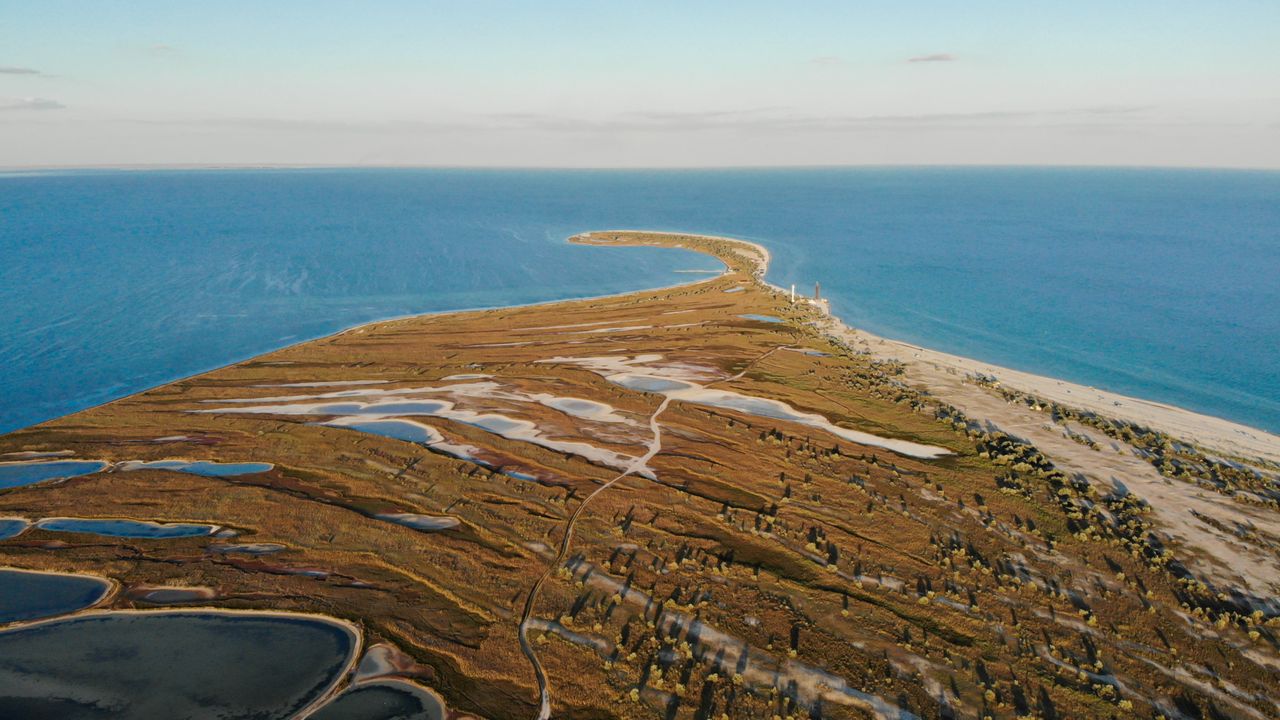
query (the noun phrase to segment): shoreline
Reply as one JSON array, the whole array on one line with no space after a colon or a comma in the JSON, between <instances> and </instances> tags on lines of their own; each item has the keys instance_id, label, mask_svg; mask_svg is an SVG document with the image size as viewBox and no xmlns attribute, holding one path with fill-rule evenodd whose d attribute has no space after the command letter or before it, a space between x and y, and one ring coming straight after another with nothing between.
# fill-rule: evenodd
<instances>
[{"instance_id":1,"label":"shoreline","mask_svg":"<svg viewBox=\"0 0 1280 720\"><path fill-rule=\"evenodd\" d=\"M1280 463L1280 437L1263 429L1161 402L1122 394L1057 378L1032 373L952 354L881 336L843 323L838 317L828 314L842 335L873 354L903 361L931 364L941 370L952 369L966 373L995 377L999 386L1028 393L1039 398L1111 418L1136 423L1229 455Z\"/></svg>"},{"instance_id":2,"label":"shoreline","mask_svg":"<svg viewBox=\"0 0 1280 720\"><path fill-rule=\"evenodd\" d=\"M933 372L917 372L935 383L926 382L933 391L938 374L978 375L995 376L999 385L1066 406L1141 425L1229 456L1280 464L1280 436L1263 429L1161 402L1117 393L1057 378L1014 369L975 359L948 353L878 335L846 323L831 311L829 303L797 295L796 304L815 309L821 316L819 331L856 351L864 351L875 357L902 362L909 367L928 366ZM788 290L766 280L771 255L766 247L752 241L731 237L649 230L612 229L582 233L569 239L602 234L629 232L663 234L745 246L752 249L756 256L748 259L755 266L754 280L776 293L788 294Z\"/></svg>"},{"instance_id":3,"label":"shoreline","mask_svg":"<svg viewBox=\"0 0 1280 720\"><path fill-rule=\"evenodd\" d=\"M1272 464L1255 475L1210 463L1192 476L1164 468L1164 456L1196 471L1205 458L1170 438L1117 432L1114 449L1078 441L1072 431L1115 431L1062 407L1056 415L981 378L909 357L902 364L849 345L853 334L819 302L781 292L764 281L768 253L751 242L702 236L614 231L574 235L573 243L678 247L715 255L727 273L660 290L469 313L434 313L369 324L4 439L0 451L61 451L154 468L0 492L0 515L148 518L160 522L203 516L278 554L221 552L227 545L204 537L153 542L36 536L0 545L12 565L107 573L131 590L114 603L120 607L171 600L348 618L383 648L370 662L438 690L454 711L487 717L614 716L639 719L701 702L711 715L735 695L734 717L764 717L796 707L798 714L978 715L1034 651L1050 665L1025 688L1060 716L1093 717L1117 706L1153 716L1181 693L1198 708L1222 701L1260 718L1272 704L1273 627L1280 627L1280 514ZM272 471L243 477L175 473L165 460L194 453L216 463L271 462ZM1168 669L1207 666L1234 695ZM907 453L869 437L948 450L943 457ZM1063 678L1118 677L1124 684L1058 682L1058 667L1071 668ZM448 526L399 522L402 517L450 518ZM151 588L208 589L152 598Z\"/></svg>"},{"instance_id":4,"label":"shoreline","mask_svg":"<svg viewBox=\"0 0 1280 720\"><path fill-rule=\"evenodd\" d=\"M1280 465L1280 435L1256 427L1153 400L1126 395L1049 376L1019 370L890 338L847 324L830 310L830 303L796 295L796 304L819 312L821 320L816 324L821 333L856 352L860 350L880 359L897 361L919 370L929 388L941 373L963 381L968 374L995 377L997 385L1101 416L1142 425L1228 456ZM747 239L676 231L616 228L580 232L566 238L567 243L615 247L660 247L682 249L707 255L726 264L722 270L682 283L582 297L416 313L374 319L321 335L310 337L176 377L51 418L3 432L0 436L34 428L73 415L297 346L339 336L377 324L411 319L536 307L613 298L698 285L716 279L733 270L725 258L706 248L666 243L616 244L599 238L610 233L636 233L701 240L711 244L738 245L734 253L750 265L749 278L776 294L786 295L790 291L766 280L772 257L767 247Z\"/></svg>"},{"instance_id":5,"label":"shoreline","mask_svg":"<svg viewBox=\"0 0 1280 720\"><path fill-rule=\"evenodd\" d=\"M1175 481L1166 476L1163 461L1142 444L1118 439L1072 420L1059 421L1043 403L1054 402L1069 412L1090 411L1107 423L1128 422L1163 434L1168 446L1192 445L1196 463L1225 460L1261 482L1274 482L1280 462L1280 438L1261 430L1170 406L1097 390L1054 378L1035 375L884 338L848 326L832 313L827 302L797 295L795 299L766 280L768 250L746 240L666 234L666 244L717 253L727 264L740 257L751 265L744 274L788 309L788 325L809 328L845 353L901 365L898 381L960 412L973 427L1014 436L1042 453L1066 476L1092 479L1100 491L1136 496L1150 503L1164 538L1182 547L1181 558L1198 578L1246 589L1254 598L1274 597L1274 588L1280 587L1280 559L1216 528L1248 527L1263 536L1280 537L1280 523L1266 507L1271 501L1254 491L1208 491L1210 475L1203 470Z\"/></svg>"},{"instance_id":6,"label":"shoreline","mask_svg":"<svg viewBox=\"0 0 1280 720\"><path fill-rule=\"evenodd\" d=\"M215 365L209 366L161 381L153 385L110 398L31 424L0 431L0 437L29 430L78 414L132 398L213 372L229 368L275 353L311 343L338 337L348 333L383 323L468 313L480 313L522 308L534 308L569 303L620 298L634 294L647 293L693 286L715 280L729 271L727 267L718 271L709 271L705 276L685 282L613 293L502 305L483 306L405 314L372 319L331 332L304 338ZM566 239L570 243L576 235ZM707 239L721 239L706 235Z\"/></svg>"}]
</instances>

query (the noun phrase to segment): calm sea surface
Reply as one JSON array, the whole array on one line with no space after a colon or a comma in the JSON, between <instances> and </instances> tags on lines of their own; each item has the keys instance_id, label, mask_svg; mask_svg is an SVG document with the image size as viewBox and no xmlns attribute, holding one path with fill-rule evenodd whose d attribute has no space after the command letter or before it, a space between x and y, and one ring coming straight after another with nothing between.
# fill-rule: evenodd
<instances>
[{"instance_id":1,"label":"calm sea surface","mask_svg":"<svg viewBox=\"0 0 1280 720\"><path fill-rule=\"evenodd\" d=\"M1036 169L816 169L720 171L303 170L0 173L0 432L23 427L164 382L369 320L412 313L563 299L658 286L695 278L675 270L719 267L710 259L679 251L575 247L562 241L578 231L624 227L678 230L743 237L764 243L775 255L770 280L807 289L818 280L841 318L873 332L968 356L1201 411L1280 431L1280 172Z\"/></svg>"}]
</instances>

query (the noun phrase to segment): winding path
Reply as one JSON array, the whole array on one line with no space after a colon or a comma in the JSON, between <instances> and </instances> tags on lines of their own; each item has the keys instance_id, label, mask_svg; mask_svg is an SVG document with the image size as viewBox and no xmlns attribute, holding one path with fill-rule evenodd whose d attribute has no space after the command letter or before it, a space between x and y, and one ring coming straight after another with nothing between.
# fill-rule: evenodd
<instances>
[{"instance_id":1,"label":"winding path","mask_svg":"<svg viewBox=\"0 0 1280 720\"><path fill-rule=\"evenodd\" d=\"M575 524L587 506L595 497L626 477L646 468L648 463L662 448L661 426L657 420L673 400L665 396L648 421L652 436L645 453L629 463L623 472L597 488L580 503L566 521L566 527L555 557L529 590L522 610L518 633L521 649L534 669L540 696L540 709L536 720L549 720L551 716L550 688L548 679L535 650L527 636L527 627L541 589L545 582L564 561L571 545ZM755 365L783 347L778 346L763 353L755 358L740 372L733 376L709 383L708 387L719 382L731 382L741 378Z\"/></svg>"},{"instance_id":2,"label":"winding path","mask_svg":"<svg viewBox=\"0 0 1280 720\"><path fill-rule=\"evenodd\" d=\"M548 679L533 647L527 637L527 625L543 584L564 561L571 544L575 524L588 504L598 495L624 478L645 468L647 464L662 448L661 431L658 418L670 404L671 398L664 398L649 420L652 437L644 454L634 459L624 471L589 494L575 509L567 521L565 531L554 559L530 589L523 607L519 628L519 639L522 651L529 660L535 672L540 694L540 708L538 720L549 720L551 713L550 692Z\"/></svg>"}]
</instances>

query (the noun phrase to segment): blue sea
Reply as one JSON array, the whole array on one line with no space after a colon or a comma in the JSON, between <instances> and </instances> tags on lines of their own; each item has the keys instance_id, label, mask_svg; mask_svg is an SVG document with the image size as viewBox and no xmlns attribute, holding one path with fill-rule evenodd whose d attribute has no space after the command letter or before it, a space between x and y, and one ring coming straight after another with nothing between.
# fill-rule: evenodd
<instances>
[{"instance_id":1,"label":"blue sea","mask_svg":"<svg viewBox=\"0 0 1280 720\"><path fill-rule=\"evenodd\" d=\"M738 236L764 243L775 256L769 279L807 289L817 280L843 320L873 332L958 354L1172 404L1280 432L1280 172L1037 168L870 168L769 170L603 171L356 169L28 172L0 174L0 432L20 428L172 380L370 320L407 314L589 296L684 282L696 277L676 271L719 267L711 259L674 250L592 248L566 245L566 236L590 229L646 228Z\"/></svg>"}]
</instances>

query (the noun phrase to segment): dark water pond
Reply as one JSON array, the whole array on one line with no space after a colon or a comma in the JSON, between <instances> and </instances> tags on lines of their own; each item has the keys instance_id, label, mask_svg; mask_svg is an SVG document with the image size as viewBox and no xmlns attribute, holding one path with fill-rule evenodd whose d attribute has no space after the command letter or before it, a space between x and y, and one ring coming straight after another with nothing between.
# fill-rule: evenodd
<instances>
[{"instance_id":1,"label":"dark water pond","mask_svg":"<svg viewBox=\"0 0 1280 720\"><path fill-rule=\"evenodd\" d=\"M62 720L148 720L155 718L247 718L269 720L290 718L327 692L346 670L357 646L357 637L346 625L314 616L194 612L102 613L0 631L0 719L55 718Z\"/></svg>"},{"instance_id":2,"label":"dark water pond","mask_svg":"<svg viewBox=\"0 0 1280 720\"><path fill-rule=\"evenodd\" d=\"M96 604L107 594L111 586L109 582L101 578L91 576L48 573L6 569L0 569L0 624L43 618L73 612Z\"/></svg>"},{"instance_id":3,"label":"dark water pond","mask_svg":"<svg viewBox=\"0 0 1280 720\"><path fill-rule=\"evenodd\" d=\"M410 683L390 680L362 684L346 691L311 716L310 720L443 720L446 709L436 696Z\"/></svg>"}]
</instances>

